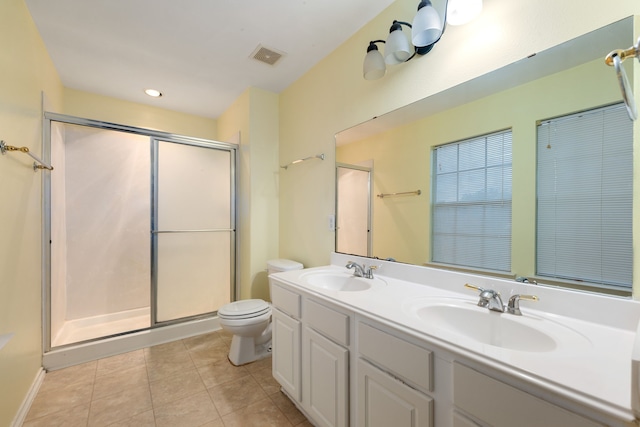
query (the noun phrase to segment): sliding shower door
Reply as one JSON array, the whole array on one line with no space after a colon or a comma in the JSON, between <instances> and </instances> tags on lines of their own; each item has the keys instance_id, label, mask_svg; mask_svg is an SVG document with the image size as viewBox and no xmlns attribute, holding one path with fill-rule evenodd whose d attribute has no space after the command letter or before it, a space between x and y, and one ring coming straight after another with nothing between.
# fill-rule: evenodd
<instances>
[{"instance_id":1,"label":"sliding shower door","mask_svg":"<svg viewBox=\"0 0 640 427\"><path fill-rule=\"evenodd\" d=\"M154 194L156 198L154 220L154 254L156 270L154 279L156 294L155 324L215 312L223 305L231 301L232 270L235 235L233 199L234 183L232 179L234 162L231 151L193 145L186 145L156 140L155 147L157 168Z\"/></svg>"},{"instance_id":2,"label":"sliding shower door","mask_svg":"<svg viewBox=\"0 0 640 427\"><path fill-rule=\"evenodd\" d=\"M51 242L43 251L45 278L43 308L45 354L59 347L117 336L177 323L189 324L188 320L210 318L223 305L231 301L235 291L235 201L236 145L174 135L56 114L46 113L45 137L54 169L45 182L44 240Z\"/></svg>"}]
</instances>

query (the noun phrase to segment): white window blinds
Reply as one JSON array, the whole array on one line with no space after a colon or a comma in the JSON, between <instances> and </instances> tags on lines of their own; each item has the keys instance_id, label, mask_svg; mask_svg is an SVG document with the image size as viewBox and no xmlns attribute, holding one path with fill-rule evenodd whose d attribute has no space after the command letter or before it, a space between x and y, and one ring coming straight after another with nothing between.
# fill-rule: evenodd
<instances>
[{"instance_id":1,"label":"white window blinds","mask_svg":"<svg viewBox=\"0 0 640 427\"><path fill-rule=\"evenodd\" d=\"M632 279L632 217L633 127L623 106L617 105L546 121L538 126L537 160L537 275L598 284L631 287Z\"/></svg>"},{"instance_id":2,"label":"white window blinds","mask_svg":"<svg viewBox=\"0 0 640 427\"><path fill-rule=\"evenodd\" d=\"M512 154L511 130L496 133L438 147L433 151L433 193L434 197L432 221L432 261L462 266L502 271L510 271L511 263L511 196Z\"/></svg>"}]
</instances>

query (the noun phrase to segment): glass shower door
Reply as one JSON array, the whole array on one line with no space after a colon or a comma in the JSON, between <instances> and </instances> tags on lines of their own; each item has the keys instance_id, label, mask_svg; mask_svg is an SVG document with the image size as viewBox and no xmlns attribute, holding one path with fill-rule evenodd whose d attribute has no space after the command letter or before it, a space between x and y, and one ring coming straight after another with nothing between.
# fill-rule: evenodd
<instances>
[{"instance_id":1,"label":"glass shower door","mask_svg":"<svg viewBox=\"0 0 640 427\"><path fill-rule=\"evenodd\" d=\"M155 164L154 195L156 202L152 229L155 266L153 277L155 300L154 324L197 316L215 312L223 305L231 301L235 247L235 216L233 196L234 192L235 153L228 149L155 140L154 145Z\"/></svg>"}]
</instances>

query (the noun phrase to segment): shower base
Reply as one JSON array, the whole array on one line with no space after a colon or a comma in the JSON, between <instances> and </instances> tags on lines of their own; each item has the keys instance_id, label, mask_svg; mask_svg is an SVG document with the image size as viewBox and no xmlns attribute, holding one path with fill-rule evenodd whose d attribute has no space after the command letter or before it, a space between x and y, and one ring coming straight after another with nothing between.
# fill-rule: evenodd
<instances>
[{"instance_id":1,"label":"shower base","mask_svg":"<svg viewBox=\"0 0 640 427\"><path fill-rule=\"evenodd\" d=\"M63 326L52 339L52 347L56 347L60 346L94 339L142 329L149 328L150 324L150 307L146 307L137 309L103 315L84 318L66 321Z\"/></svg>"}]
</instances>

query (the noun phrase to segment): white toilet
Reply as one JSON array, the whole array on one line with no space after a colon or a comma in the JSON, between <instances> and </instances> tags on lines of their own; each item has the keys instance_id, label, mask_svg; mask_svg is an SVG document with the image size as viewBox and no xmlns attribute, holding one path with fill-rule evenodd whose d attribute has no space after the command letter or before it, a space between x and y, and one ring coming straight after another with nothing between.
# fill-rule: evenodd
<instances>
[{"instance_id":1,"label":"white toilet","mask_svg":"<svg viewBox=\"0 0 640 427\"><path fill-rule=\"evenodd\" d=\"M228 358L235 365L243 365L264 358L270 354L271 340L271 305L263 300L259 299L250 299L233 302L225 305L218 310L218 315L221 328L233 334L233 336ZM284 259L275 259L267 262L267 268L268 274L285 271L302 269L303 265L295 261Z\"/></svg>"}]
</instances>

